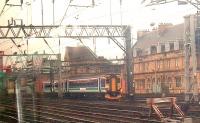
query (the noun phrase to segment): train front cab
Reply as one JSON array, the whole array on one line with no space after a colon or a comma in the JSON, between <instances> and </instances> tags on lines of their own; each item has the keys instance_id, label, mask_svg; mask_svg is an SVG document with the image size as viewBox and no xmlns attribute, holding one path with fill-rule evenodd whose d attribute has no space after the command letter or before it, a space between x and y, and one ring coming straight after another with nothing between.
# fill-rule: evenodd
<instances>
[{"instance_id":1,"label":"train front cab","mask_svg":"<svg viewBox=\"0 0 200 123\"><path fill-rule=\"evenodd\" d=\"M122 90L121 85L121 79L120 75L111 75L107 77L106 80L106 91L105 98L111 100L117 100L121 98L122 97L121 92L121 88Z\"/></svg>"}]
</instances>

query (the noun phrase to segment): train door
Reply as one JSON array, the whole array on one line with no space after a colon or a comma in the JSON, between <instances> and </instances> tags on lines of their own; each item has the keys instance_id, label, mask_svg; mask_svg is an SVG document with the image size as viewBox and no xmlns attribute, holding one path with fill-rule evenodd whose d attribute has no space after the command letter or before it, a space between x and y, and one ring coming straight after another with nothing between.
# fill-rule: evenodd
<instances>
[{"instance_id":1,"label":"train door","mask_svg":"<svg viewBox=\"0 0 200 123\"><path fill-rule=\"evenodd\" d=\"M105 92L106 90L106 79L104 78L100 78L100 92Z\"/></svg>"},{"instance_id":2,"label":"train door","mask_svg":"<svg viewBox=\"0 0 200 123\"><path fill-rule=\"evenodd\" d=\"M65 92L67 93L69 91L68 88L68 84L69 84L67 80L66 80L63 85L65 87L63 87Z\"/></svg>"},{"instance_id":3,"label":"train door","mask_svg":"<svg viewBox=\"0 0 200 123\"><path fill-rule=\"evenodd\" d=\"M117 85L116 78L114 77L111 78L111 84L110 82L111 86L110 85L111 89L109 89L113 92L117 91Z\"/></svg>"},{"instance_id":4,"label":"train door","mask_svg":"<svg viewBox=\"0 0 200 123\"><path fill-rule=\"evenodd\" d=\"M117 92L120 91L121 87L120 78L119 76L112 76L111 79L110 85L111 83L110 88L111 86L110 90L113 92Z\"/></svg>"},{"instance_id":5,"label":"train door","mask_svg":"<svg viewBox=\"0 0 200 123\"><path fill-rule=\"evenodd\" d=\"M120 91L121 89L121 78L118 76L116 76L116 81L117 87L117 91Z\"/></svg>"},{"instance_id":6,"label":"train door","mask_svg":"<svg viewBox=\"0 0 200 123\"><path fill-rule=\"evenodd\" d=\"M101 92L101 78L99 76L98 81L98 92Z\"/></svg>"},{"instance_id":7,"label":"train door","mask_svg":"<svg viewBox=\"0 0 200 123\"><path fill-rule=\"evenodd\" d=\"M58 92L58 82L55 82L54 85L54 92Z\"/></svg>"},{"instance_id":8,"label":"train door","mask_svg":"<svg viewBox=\"0 0 200 123\"><path fill-rule=\"evenodd\" d=\"M115 75L110 75L112 76L107 77L106 82L105 89L106 87L107 92L116 92L120 90L121 85L120 80L120 78Z\"/></svg>"}]
</instances>

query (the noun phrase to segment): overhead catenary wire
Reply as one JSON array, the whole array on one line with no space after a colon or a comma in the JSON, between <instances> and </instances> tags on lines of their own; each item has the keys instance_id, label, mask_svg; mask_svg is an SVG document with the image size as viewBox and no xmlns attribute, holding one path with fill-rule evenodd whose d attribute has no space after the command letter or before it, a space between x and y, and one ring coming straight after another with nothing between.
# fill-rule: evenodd
<instances>
[{"instance_id":1,"label":"overhead catenary wire","mask_svg":"<svg viewBox=\"0 0 200 123\"><path fill-rule=\"evenodd\" d=\"M41 14L42 18L41 16L42 21L42 25L44 25L44 20L43 7L43 0L41 0Z\"/></svg>"},{"instance_id":2,"label":"overhead catenary wire","mask_svg":"<svg viewBox=\"0 0 200 123\"><path fill-rule=\"evenodd\" d=\"M123 22L122 18L123 19L122 6L122 0L120 0L120 18L121 24L122 26L122 20Z\"/></svg>"},{"instance_id":3,"label":"overhead catenary wire","mask_svg":"<svg viewBox=\"0 0 200 123\"><path fill-rule=\"evenodd\" d=\"M72 0L69 0L69 2L66 9L64 14L61 20L59 25L61 25L66 16L67 13L70 6L70 4Z\"/></svg>"},{"instance_id":4,"label":"overhead catenary wire","mask_svg":"<svg viewBox=\"0 0 200 123\"><path fill-rule=\"evenodd\" d=\"M21 53L22 55L23 53L23 51L19 48L19 44L18 46L17 43L12 39L14 38L10 38L13 43Z\"/></svg>"},{"instance_id":5,"label":"overhead catenary wire","mask_svg":"<svg viewBox=\"0 0 200 123\"><path fill-rule=\"evenodd\" d=\"M43 39L44 41L49 48L52 52L53 53L54 53L53 49L51 47L48 43L46 39L44 37Z\"/></svg>"},{"instance_id":6,"label":"overhead catenary wire","mask_svg":"<svg viewBox=\"0 0 200 123\"><path fill-rule=\"evenodd\" d=\"M53 17L53 25L55 25L55 0L52 0L53 8L53 13L52 11Z\"/></svg>"},{"instance_id":7,"label":"overhead catenary wire","mask_svg":"<svg viewBox=\"0 0 200 123\"><path fill-rule=\"evenodd\" d=\"M4 12L4 10L6 6L6 4L4 4L3 8L0 14L0 18Z\"/></svg>"},{"instance_id":8,"label":"overhead catenary wire","mask_svg":"<svg viewBox=\"0 0 200 123\"><path fill-rule=\"evenodd\" d=\"M112 0L110 0L110 5L109 3L110 7L109 6L110 11L109 9L110 15L110 23L112 26Z\"/></svg>"}]
</instances>

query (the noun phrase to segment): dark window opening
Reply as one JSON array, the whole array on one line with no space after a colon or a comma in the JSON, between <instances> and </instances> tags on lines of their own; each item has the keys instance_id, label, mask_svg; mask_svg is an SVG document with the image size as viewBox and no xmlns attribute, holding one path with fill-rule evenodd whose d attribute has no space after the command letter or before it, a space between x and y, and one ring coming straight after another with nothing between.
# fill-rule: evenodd
<instances>
[{"instance_id":1,"label":"dark window opening","mask_svg":"<svg viewBox=\"0 0 200 123\"><path fill-rule=\"evenodd\" d=\"M182 50L184 49L184 43L183 42L179 42L179 49Z\"/></svg>"},{"instance_id":2,"label":"dark window opening","mask_svg":"<svg viewBox=\"0 0 200 123\"><path fill-rule=\"evenodd\" d=\"M175 77L176 83L176 87L181 87L181 77Z\"/></svg>"},{"instance_id":3,"label":"dark window opening","mask_svg":"<svg viewBox=\"0 0 200 123\"><path fill-rule=\"evenodd\" d=\"M142 50L137 50L136 52L136 56L141 56L142 54Z\"/></svg>"},{"instance_id":4,"label":"dark window opening","mask_svg":"<svg viewBox=\"0 0 200 123\"><path fill-rule=\"evenodd\" d=\"M172 86L172 80L169 76L167 83L169 84L169 87L171 90Z\"/></svg>"},{"instance_id":5,"label":"dark window opening","mask_svg":"<svg viewBox=\"0 0 200 123\"><path fill-rule=\"evenodd\" d=\"M165 52L165 45L161 45L161 51L162 53Z\"/></svg>"},{"instance_id":6,"label":"dark window opening","mask_svg":"<svg viewBox=\"0 0 200 123\"><path fill-rule=\"evenodd\" d=\"M157 53L157 47L155 46L151 46L151 54L153 54Z\"/></svg>"},{"instance_id":7,"label":"dark window opening","mask_svg":"<svg viewBox=\"0 0 200 123\"><path fill-rule=\"evenodd\" d=\"M174 49L174 43L170 43L170 51L173 51Z\"/></svg>"}]
</instances>

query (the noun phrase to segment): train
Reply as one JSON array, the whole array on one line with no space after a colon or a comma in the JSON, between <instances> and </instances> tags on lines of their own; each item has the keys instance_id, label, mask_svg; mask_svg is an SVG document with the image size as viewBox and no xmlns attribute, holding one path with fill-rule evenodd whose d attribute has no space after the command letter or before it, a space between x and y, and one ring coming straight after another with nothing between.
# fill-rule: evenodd
<instances>
[{"instance_id":1,"label":"train","mask_svg":"<svg viewBox=\"0 0 200 123\"><path fill-rule=\"evenodd\" d=\"M5 87L4 82L5 84L6 74L5 73L0 71L0 93L1 95L4 91Z\"/></svg>"},{"instance_id":2,"label":"train","mask_svg":"<svg viewBox=\"0 0 200 123\"><path fill-rule=\"evenodd\" d=\"M121 81L122 81L120 76L115 74L110 75L100 76L91 77L77 78L73 79L69 79L64 82L61 83L62 92L63 92L65 96L70 97L102 97L108 99L113 99L111 100L119 99L122 97L121 88L122 90ZM50 93L52 92L57 93L58 91L58 81L56 81L52 83L48 81L47 82L43 82L43 93Z\"/></svg>"}]
</instances>

